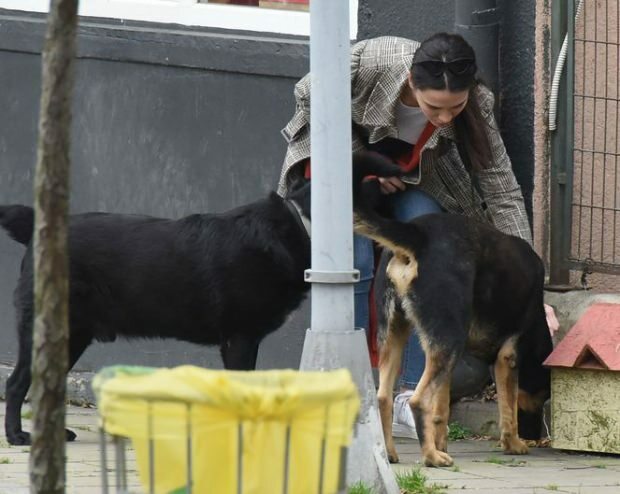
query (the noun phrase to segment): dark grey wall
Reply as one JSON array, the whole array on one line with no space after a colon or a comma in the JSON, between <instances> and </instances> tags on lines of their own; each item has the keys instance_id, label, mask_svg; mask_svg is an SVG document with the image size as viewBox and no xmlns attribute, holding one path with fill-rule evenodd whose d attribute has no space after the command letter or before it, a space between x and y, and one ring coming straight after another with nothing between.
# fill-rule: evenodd
<instances>
[{"instance_id":1,"label":"dark grey wall","mask_svg":"<svg viewBox=\"0 0 620 494\"><path fill-rule=\"evenodd\" d=\"M279 133L294 109L293 85L308 69L307 42L295 39L263 38L247 35L147 26L106 25L92 22L82 24L79 32L72 140L71 208L74 212L94 210L149 214L175 218L192 212L217 212L257 199L276 186L286 144ZM36 153L36 132L40 86L40 53L45 25L41 16L13 17L6 12L0 32L0 167L0 203L32 203L32 179ZM91 369L114 362L168 365L190 362L216 367L220 366L218 350L177 343L139 342L93 346L82 358L77 368ZM0 233L0 362L14 363L16 347L11 293L17 277L22 248ZM307 306L281 331L271 336L261 350L259 365L273 367L297 367L308 316Z\"/></svg>"},{"instance_id":2,"label":"dark grey wall","mask_svg":"<svg viewBox=\"0 0 620 494\"><path fill-rule=\"evenodd\" d=\"M500 94L501 106L500 125L508 153L512 160L516 176L523 189L527 209L531 220L531 210L534 170L534 138L533 134L534 108L535 0L497 0L500 11ZM421 40L438 31L454 31L455 0L359 0L359 29L358 34L360 39L389 34Z\"/></svg>"}]
</instances>

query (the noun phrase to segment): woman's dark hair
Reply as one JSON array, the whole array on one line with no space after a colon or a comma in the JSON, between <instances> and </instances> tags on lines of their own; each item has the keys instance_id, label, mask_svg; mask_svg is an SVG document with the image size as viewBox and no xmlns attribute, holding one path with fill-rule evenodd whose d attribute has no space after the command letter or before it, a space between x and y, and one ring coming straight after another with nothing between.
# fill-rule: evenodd
<instances>
[{"instance_id":1,"label":"woman's dark hair","mask_svg":"<svg viewBox=\"0 0 620 494\"><path fill-rule=\"evenodd\" d=\"M461 35L446 33L438 33L425 40L416 51L413 58L411 70L413 83L416 89L421 90L430 89L443 90L447 89L451 92L470 91L470 96L464 110L454 119L458 147L466 166L474 172L487 168L491 161L491 151L488 137L486 132L487 123L481 111L476 94L480 82L476 75L477 69L475 53L471 46Z\"/></svg>"}]
</instances>

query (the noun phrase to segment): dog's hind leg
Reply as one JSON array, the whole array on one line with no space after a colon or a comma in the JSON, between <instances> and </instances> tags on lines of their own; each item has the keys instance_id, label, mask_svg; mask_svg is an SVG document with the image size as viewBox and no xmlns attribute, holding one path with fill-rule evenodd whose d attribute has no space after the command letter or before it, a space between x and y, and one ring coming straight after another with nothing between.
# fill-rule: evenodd
<instances>
[{"instance_id":1,"label":"dog's hind leg","mask_svg":"<svg viewBox=\"0 0 620 494\"><path fill-rule=\"evenodd\" d=\"M69 354L68 371L70 371L79 359L85 350L92 342L92 338L88 332L72 326L71 334L69 344ZM66 437L66 441L73 441L77 436L71 429L65 429Z\"/></svg>"},{"instance_id":2,"label":"dog's hind leg","mask_svg":"<svg viewBox=\"0 0 620 494\"><path fill-rule=\"evenodd\" d=\"M6 399L5 432L7 440L11 445L30 445L30 434L22 429L21 409L31 383L32 344L32 314L29 308L22 309L16 305L18 321L17 332L19 339L18 359L15 367L6 384Z\"/></svg>"},{"instance_id":3,"label":"dog's hind leg","mask_svg":"<svg viewBox=\"0 0 620 494\"><path fill-rule=\"evenodd\" d=\"M501 443L504 450L505 454L528 454L528 447L524 442L519 439L517 427L518 401L518 377L516 345L516 338L509 338L502 346L498 353L495 365L495 376L497 391L500 417Z\"/></svg>"},{"instance_id":4,"label":"dog's hind leg","mask_svg":"<svg viewBox=\"0 0 620 494\"><path fill-rule=\"evenodd\" d=\"M16 366L7 381L6 388L6 403L5 426L5 432L7 440L11 445L26 445L30 444L30 434L22 429L21 409L31 382L31 357L20 357Z\"/></svg>"},{"instance_id":5,"label":"dog's hind leg","mask_svg":"<svg viewBox=\"0 0 620 494\"><path fill-rule=\"evenodd\" d=\"M23 331L20 324L19 334L24 336L20 340L18 362L7 382L6 395L5 433L9 443L13 445L29 445L31 441L30 434L22 429L21 410L27 393L31 385L32 335L29 329ZM69 361L69 369L74 365L91 341L82 341L71 338ZM73 441L76 435L73 431L66 429L66 441Z\"/></svg>"},{"instance_id":6,"label":"dog's hind leg","mask_svg":"<svg viewBox=\"0 0 620 494\"><path fill-rule=\"evenodd\" d=\"M423 460L425 465L438 467L449 466L453 465L453 460L445 451L447 444L447 427L449 411L449 396L451 373L455 364L457 352L438 351L424 343L426 360L424 372L409 402L411 406L422 451Z\"/></svg>"},{"instance_id":7,"label":"dog's hind leg","mask_svg":"<svg viewBox=\"0 0 620 494\"><path fill-rule=\"evenodd\" d=\"M397 464L399 460L394 444L392 432L393 394L394 385L399 373L403 351L410 333L406 320L401 316L396 314L390 317L387 333L385 340L381 345L379 359L379 387L377 397L385 443L389 461Z\"/></svg>"}]
</instances>

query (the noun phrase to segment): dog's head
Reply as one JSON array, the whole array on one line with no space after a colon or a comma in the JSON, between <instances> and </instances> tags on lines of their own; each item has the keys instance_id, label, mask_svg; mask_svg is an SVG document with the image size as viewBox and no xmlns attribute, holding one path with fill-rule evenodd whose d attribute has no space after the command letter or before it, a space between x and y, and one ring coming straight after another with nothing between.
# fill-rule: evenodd
<instances>
[{"instance_id":1,"label":"dog's head","mask_svg":"<svg viewBox=\"0 0 620 494\"><path fill-rule=\"evenodd\" d=\"M537 440L541 438L544 415L544 406L550 395L551 381L550 370L542 364L553 349L552 340L546 323L543 318L541 322L533 331L521 339L519 351L521 356L519 367L518 422L519 436L523 439Z\"/></svg>"},{"instance_id":2,"label":"dog's head","mask_svg":"<svg viewBox=\"0 0 620 494\"><path fill-rule=\"evenodd\" d=\"M401 168L379 153L364 150L353 153L352 161L353 165L352 170L353 199L356 206L358 201L363 201L366 207L373 209L379 204L381 196L378 181L364 179L370 176L380 177L399 176L403 174ZM292 181L286 198L296 202L304 215L310 219L311 189L309 180L299 174Z\"/></svg>"}]
</instances>

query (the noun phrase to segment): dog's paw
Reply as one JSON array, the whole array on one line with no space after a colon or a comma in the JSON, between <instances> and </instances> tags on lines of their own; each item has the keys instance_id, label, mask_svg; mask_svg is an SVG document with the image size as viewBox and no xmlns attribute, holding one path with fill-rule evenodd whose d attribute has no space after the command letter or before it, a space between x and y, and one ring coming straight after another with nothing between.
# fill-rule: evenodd
<instances>
[{"instance_id":1,"label":"dog's paw","mask_svg":"<svg viewBox=\"0 0 620 494\"><path fill-rule=\"evenodd\" d=\"M453 460L449 454L439 451L434 451L424 456L424 462L425 466L430 467L448 467L453 465Z\"/></svg>"},{"instance_id":2,"label":"dog's paw","mask_svg":"<svg viewBox=\"0 0 620 494\"><path fill-rule=\"evenodd\" d=\"M7 435L7 440L9 444L14 445L31 445L31 433L24 431L21 431ZM65 429L65 436L67 442L71 442L75 440L77 436L74 432L68 429Z\"/></svg>"},{"instance_id":3,"label":"dog's paw","mask_svg":"<svg viewBox=\"0 0 620 494\"><path fill-rule=\"evenodd\" d=\"M74 432L68 429L65 429L66 436L66 440L67 442L71 442L75 440L77 436Z\"/></svg>"},{"instance_id":4,"label":"dog's paw","mask_svg":"<svg viewBox=\"0 0 620 494\"><path fill-rule=\"evenodd\" d=\"M7 434L7 440L9 444L14 445L31 445L31 437L30 433L23 431L19 431L13 433Z\"/></svg>"},{"instance_id":5,"label":"dog's paw","mask_svg":"<svg viewBox=\"0 0 620 494\"><path fill-rule=\"evenodd\" d=\"M394 464L400 463L399 462L399 456L396 454L388 454L388 459L389 463Z\"/></svg>"},{"instance_id":6,"label":"dog's paw","mask_svg":"<svg viewBox=\"0 0 620 494\"><path fill-rule=\"evenodd\" d=\"M395 449L393 448L386 448L386 450L388 458L389 463L390 463L394 464L399 463L399 457Z\"/></svg>"},{"instance_id":7,"label":"dog's paw","mask_svg":"<svg viewBox=\"0 0 620 494\"><path fill-rule=\"evenodd\" d=\"M516 438L512 438L511 440L502 440L502 446L505 454L524 455L529 453L529 449L526 443L520 439Z\"/></svg>"}]
</instances>

